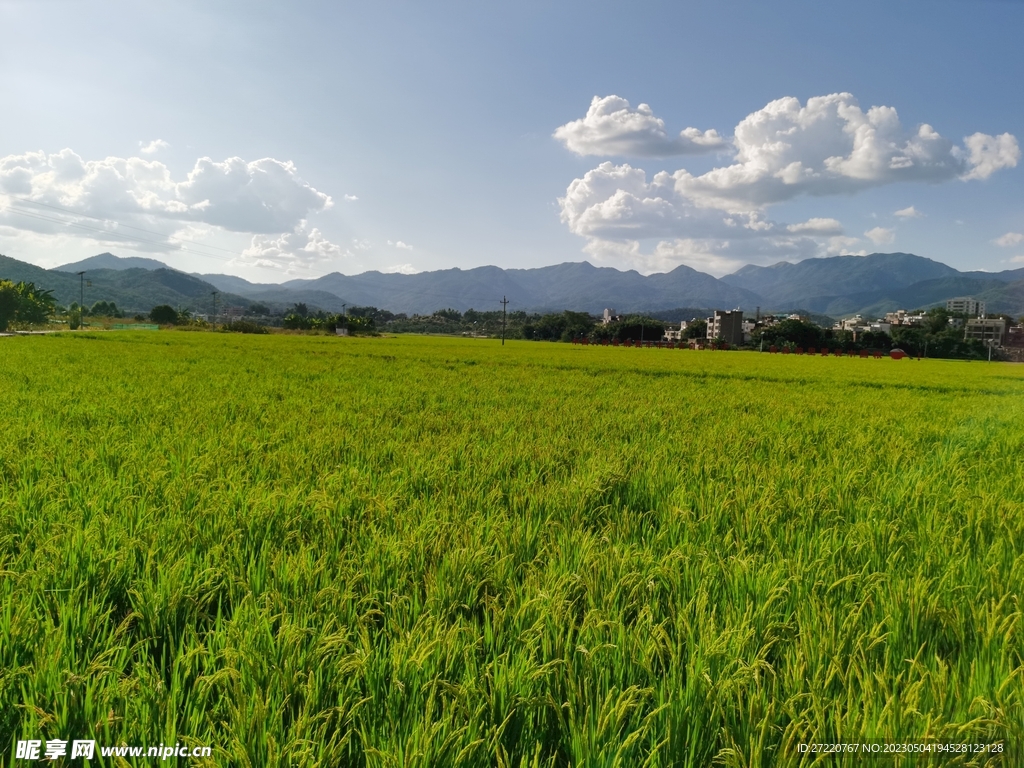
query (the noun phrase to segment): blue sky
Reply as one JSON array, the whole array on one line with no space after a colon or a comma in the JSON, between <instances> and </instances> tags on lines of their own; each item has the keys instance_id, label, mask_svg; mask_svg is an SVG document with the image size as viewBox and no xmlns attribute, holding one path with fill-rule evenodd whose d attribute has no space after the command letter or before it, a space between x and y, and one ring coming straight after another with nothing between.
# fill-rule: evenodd
<instances>
[{"instance_id":1,"label":"blue sky","mask_svg":"<svg viewBox=\"0 0 1024 768\"><path fill-rule=\"evenodd\" d=\"M999 270L1024 266L1024 168L1017 139L1024 140L1024 3L1005 1L700 3L106 3L0 1L0 26L7 31L0 59L0 253L49 267L99 252L151 256L188 271L233 273L261 282L371 269L412 271L475 266L530 267L579 260L647 273L685 264L720 276L740 266L842 253L909 251L965 269Z\"/></svg>"}]
</instances>

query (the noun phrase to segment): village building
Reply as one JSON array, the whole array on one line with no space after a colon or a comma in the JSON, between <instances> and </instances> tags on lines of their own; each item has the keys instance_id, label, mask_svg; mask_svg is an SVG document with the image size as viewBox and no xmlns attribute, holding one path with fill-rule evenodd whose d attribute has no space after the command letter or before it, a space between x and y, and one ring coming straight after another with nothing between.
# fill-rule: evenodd
<instances>
[{"instance_id":1,"label":"village building","mask_svg":"<svg viewBox=\"0 0 1024 768\"><path fill-rule=\"evenodd\" d=\"M986 309L984 302L971 297L958 297L946 300L946 308L948 312L968 315L970 317L984 317Z\"/></svg>"},{"instance_id":2,"label":"village building","mask_svg":"<svg viewBox=\"0 0 1024 768\"><path fill-rule=\"evenodd\" d=\"M730 345L737 346L743 343L743 314L741 309L729 311L715 311L714 315L707 318L707 328L706 339L719 339L726 342Z\"/></svg>"},{"instance_id":3,"label":"village building","mask_svg":"<svg viewBox=\"0 0 1024 768\"><path fill-rule=\"evenodd\" d=\"M1002 346L1005 338L1009 335L1010 321L1005 318L976 318L967 321L965 328L965 339L972 339L996 346Z\"/></svg>"}]
</instances>

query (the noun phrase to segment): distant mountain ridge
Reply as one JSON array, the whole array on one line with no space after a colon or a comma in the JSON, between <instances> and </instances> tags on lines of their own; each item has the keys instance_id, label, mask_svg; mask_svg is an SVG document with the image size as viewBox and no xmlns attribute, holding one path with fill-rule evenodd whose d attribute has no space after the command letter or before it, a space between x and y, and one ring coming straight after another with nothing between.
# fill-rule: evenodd
<instances>
[{"instance_id":1,"label":"distant mountain ridge","mask_svg":"<svg viewBox=\"0 0 1024 768\"><path fill-rule=\"evenodd\" d=\"M0 255L0 279L30 282L51 291L59 303L66 306L83 298L88 307L99 301L113 301L120 309L130 313L148 313L153 306L166 304L199 313L212 311L212 292L217 290L213 285L193 276L165 267L154 269L131 268L125 269L92 269L82 278L72 272L55 269L49 270ZM248 298L232 294L221 294L218 302L220 306L235 305L246 307L252 303Z\"/></svg>"},{"instance_id":2,"label":"distant mountain ridge","mask_svg":"<svg viewBox=\"0 0 1024 768\"><path fill-rule=\"evenodd\" d=\"M1000 288L1006 284L1024 280L1024 268L997 273L961 272L942 263L911 254L894 253L809 259L795 263L782 262L768 267L749 265L721 279L726 283L756 291L771 307L798 304L811 310L835 316L859 312L883 312L902 307L910 308L939 303L955 296L988 293L994 306L1009 307L1015 304L1010 294ZM1024 312L1024 305L991 311Z\"/></svg>"},{"instance_id":3,"label":"distant mountain ridge","mask_svg":"<svg viewBox=\"0 0 1024 768\"><path fill-rule=\"evenodd\" d=\"M75 272L86 270L98 270L103 269L122 270L139 268L151 271L161 269L171 269L167 264L154 259L138 257L119 257L107 252L76 262L54 268L58 271Z\"/></svg>"},{"instance_id":4,"label":"distant mountain ridge","mask_svg":"<svg viewBox=\"0 0 1024 768\"><path fill-rule=\"evenodd\" d=\"M515 308L538 312L569 310L599 313L606 307L628 312L649 311L681 306L726 306L730 308L757 303L759 297L751 291L728 285L708 275L682 265L669 273L644 276L635 271L624 272L610 268L599 268L582 261L532 269L503 269L489 265L468 270L452 269L410 275L370 272L350 276L334 273L312 280L294 280L284 283L285 287L323 290L360 305L368 304L395 311L428 313L447 306L459 310L497 308L505 295Z\"/></svg>"},{"instance_id":5,"label":"distant mountain ridge","mask_svg":"<svg viewBox=\"0 0 1024 768\"><path fill-rule=\"evenodd\" d=\"M972 295L986 302L989 313L1024 314L1024 268L994 273L960 271L934 260L906 253L826 257L769 266L747 266L720 279L682 265L667 273L647 275L574 261L535 269L504 269L494 266L440 270L409 275L372 271L350 276L335 272L315 279L295 279L279 284L253 283L238 276L190 274L171 269L155 259L122 259L108 252L50 271L0 256L0 277L30 280L53 290L63 304L78 299L79 283L75 272L85 269L93 287L85 301L109 300L130 311L144 311L161 302L206 312L212 304L211 292L220 292L220 306L262 304L277 310L298 303L338 313L344 306L370 305L396 312L427 314L443 308L488 310L500 308L500 298L508 296L510 309L533 311L582 311L598 314L606 307L620 312L666 313L674 308L701 307L787 312L797 309L832 317L854 314L877 315L898 308L910 309L938 304L953 296Z\"/></svg>"}]
</instances>

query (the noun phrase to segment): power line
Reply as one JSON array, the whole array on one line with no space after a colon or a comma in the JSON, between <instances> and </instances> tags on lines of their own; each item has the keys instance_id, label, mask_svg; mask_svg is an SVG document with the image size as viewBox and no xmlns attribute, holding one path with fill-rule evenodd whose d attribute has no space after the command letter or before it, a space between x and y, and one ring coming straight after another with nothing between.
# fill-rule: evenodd
<instances>
[{"instance_id":1,"label":"power line","mask_svg":"<svg viewBox=\"0 0 1024 768\"><path fill-rule=\"evenodd\" d=\"M120 227L134 230L163 237L167 236L164 233L124 224L108 218L99 217L35 200L21 196L15 195L8 195L25 203L36 205L71 214L72 215L103 222L112 221ZM223 251L227 253L236 254L234 250L212 245L196 244L204 248L209 248Z\"/></svg>"},{"instance_id":2,"label":"power line","mask_svg":"<svg viewBox=\"0 0 1024 768\"><path fill-rule=\"evenodd\" d=\"M23 216L101 234L109 238L119 239L126 244L141 243L164 246L171 245L177 251L230 263L235 258L242 256L239 252L217 246L193 243L194 247L216 249L233 255L229 258L186 247L176 243L131 235L117 231L45 215L40 212L23 209L8 203L6 209L11 212ZM115 220L98 217L15 195L6 195L10 198L72 215L103 222L111 222L120 227L163 237L163 233L123 224ZM446 300L482 302L487 303L495 302L503 304L503 317L508 304L516 305L504 296L501 300L490 297L470 297L420 290L409 291L415 296L432 296ZM303 288L307 290L324 290L321 288Z\"/></svg>"},{"instance_id":3,"label":"power line","mask_svg":"<svg viewBox=\"0 0 1024 768\"><path fill-rule=\"evenodd\" d=\"M104 228L95 227L82 223L45 215L41 212L23 209L8 202L6 210L23 216L101 234L108 239L114 239L129 245L140 243L162 246L170 246L176 251L200 256L225 262L229 262L244 255L237 251L217 246L193 242L190 248L165 239L156 240ZM102 222L111 222L119 227L156 235L167 238L163 233L127 225L113 219L97 217L14 195L6 195L13 199L49 208L76 216L87 218ZM194 248L209 248L232 254L231 259ZM252 264L248 265L272 271L272 268Z\"/></svg>"},{"instance_id":4,"label":"power line","mask_svg":"<svg viewBox=\"0 0 1024 768\"><path fill-rule=\"evenodd\" d=\"M169 245L164 241L159 241L118 232L113 230L99 228L76 222L70 222L62 219L46 216L33 211L27 211L8 205L7 210L14 213L27 217L102 234L110 238L119 238L128 244L135 243L146 243L156 245ZM175 250L227 262L233 260L228 258L195 250L171 243ZM236 257L242 255L236 253Z\"/></svg>"}]
</instances>

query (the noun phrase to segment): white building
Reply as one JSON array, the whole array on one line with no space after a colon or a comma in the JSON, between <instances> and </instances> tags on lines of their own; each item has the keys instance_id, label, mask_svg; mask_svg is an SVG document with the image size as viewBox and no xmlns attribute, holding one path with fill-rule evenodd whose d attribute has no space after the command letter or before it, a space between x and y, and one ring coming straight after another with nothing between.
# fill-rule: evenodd
<instances>
[{"instance_id":1,"label":"white building","mask_svg":"<svg viewBox=\"0 0 1024 768\"><path fill-rule=\"evenodd\" d=\"M858 314L851 318L841 320L833 326L834 330L853 331L864 330L867 324L867 323L862 316Z\"/></svg>"},{"instance_id":2,"label":"white building","mask_svg":"<svg viewBox=\"0 0 1024 768\"><path fill-rule=\"evenodd\" d=\"M885 318L885 322L891 325L910 326L919 326L925 324L926 316L922 312L916 315L910 314L905 310L902 309L895 312L886 313Z\"/></svg>"},{"instance_id":3,"label":"white building","mask_svg":"<svg viewBox=\"0 0 1024 768\"><path fill-rule=\"evenodd\" d=\"M686 333L692 323L696 321L696 319L689 321L681 321L678 329L668 328L664 331L663 340L668 341L680 341L686 337Z\"/></svg>"},{"instance_id":4,"label":"white building","mask_svg":"<svg viewBox=\"0 0 1024 768\"><path fill-rule=\"evenodd\" d=\"M976 300L972 297L960 297L947 300L946 305L947 312L962 313L972 317L984 317L986 309L984 302Z\"/></svg>"},{"instance_id":5,"label":"white building","mask_svg":"<svg viewBox=\"0 0 1024 768\"><path fill-rule=\"evenodd\" d=\"M622 319L621 316L617 315L614 309L605 308L603 313L602 322L603 325L607 325L611 323Z\"/></svg>"},{"instance_id":6,"label":"white building","mask_svg":"<svg viewBox=\"0 0 1024 768\"><path fill-rule=\"evenodd\" d=\"M966 324L965 339L973 339L997 346L1002 346L1004 339L1009 333L1010 321L1005 318L978 318L969 320Z\"/></svg>"}]
</instances>

